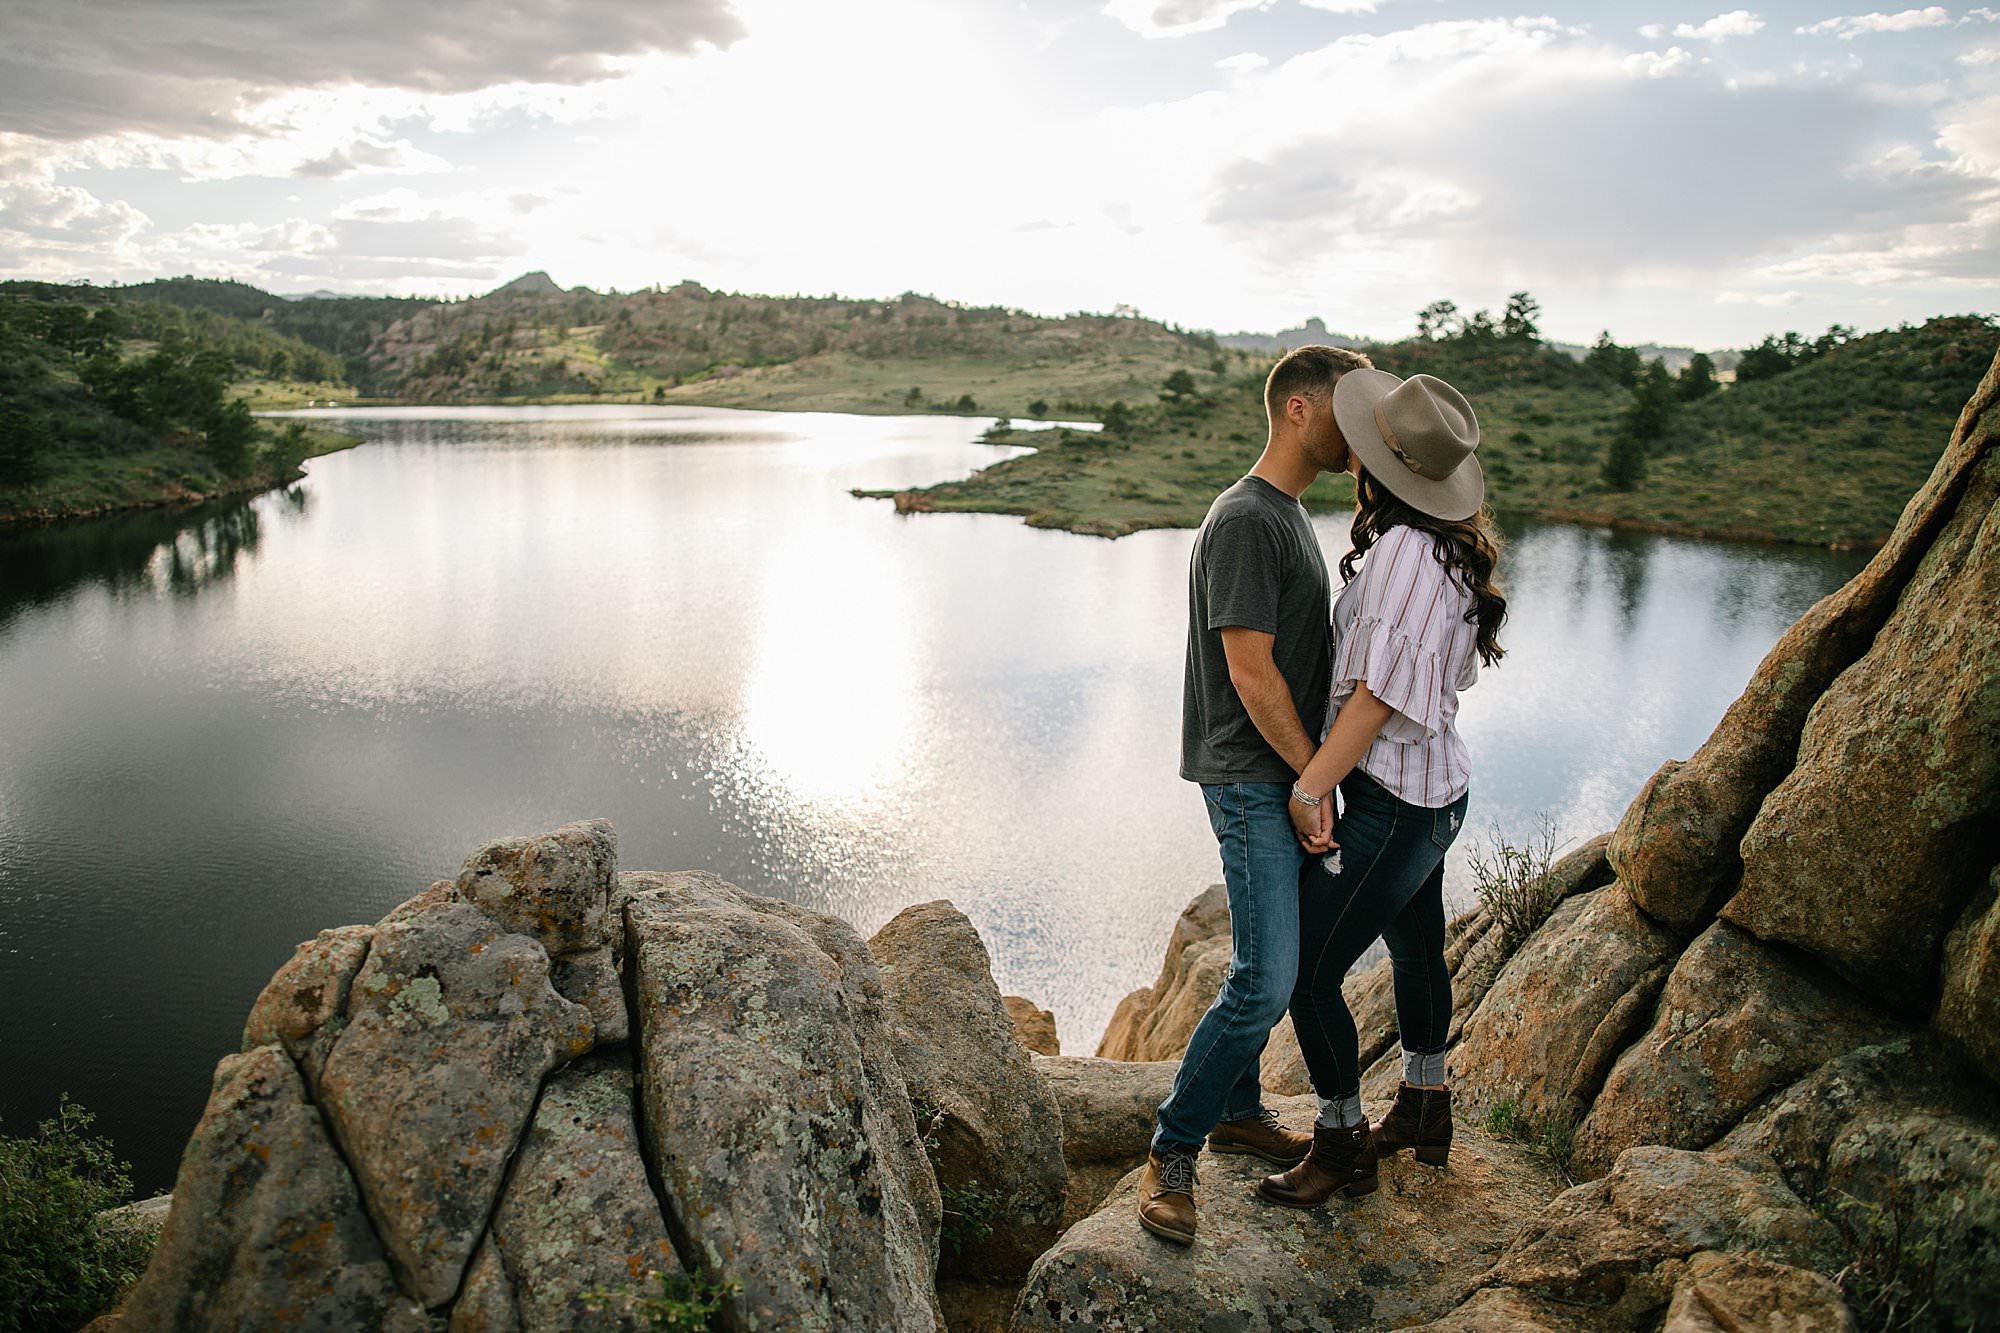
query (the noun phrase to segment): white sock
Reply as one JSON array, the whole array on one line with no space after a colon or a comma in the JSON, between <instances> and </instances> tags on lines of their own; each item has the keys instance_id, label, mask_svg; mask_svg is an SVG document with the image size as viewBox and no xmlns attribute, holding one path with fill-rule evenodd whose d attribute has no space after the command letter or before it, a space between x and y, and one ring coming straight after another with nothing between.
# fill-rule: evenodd
<instances>
[{"instance_id":1,"label":"white sock","mask_svg":"<svg viewBox=\"0 0 2000 1333\"><path fill-rule=\"evenodd\" d=\"M1335 1128L1348 1128L1367 1123L1358 1091L1339 1098L1319 1098L1318 1124Z\"/></svg>"}]
</instances>

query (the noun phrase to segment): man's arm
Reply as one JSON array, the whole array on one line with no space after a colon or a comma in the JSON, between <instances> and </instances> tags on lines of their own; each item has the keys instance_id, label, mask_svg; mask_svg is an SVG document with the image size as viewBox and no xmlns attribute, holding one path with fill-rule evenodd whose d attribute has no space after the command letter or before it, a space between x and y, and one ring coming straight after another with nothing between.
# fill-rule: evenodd
<instances>
[{"instance_id":1,"label":"man's arm","mask_svg":"<svg viewBox=\"0 0 2000 1333\"><path fill-rule=\"evenodd\" d=\"M1274 635L1242 627L1224 626L1220 630L1230 680L1248 714L1264 739L1296 772L1302 772L1313 757L1317 747L1300 720L1289 688L1273 659Z\"/></svg>"}]
</instances>

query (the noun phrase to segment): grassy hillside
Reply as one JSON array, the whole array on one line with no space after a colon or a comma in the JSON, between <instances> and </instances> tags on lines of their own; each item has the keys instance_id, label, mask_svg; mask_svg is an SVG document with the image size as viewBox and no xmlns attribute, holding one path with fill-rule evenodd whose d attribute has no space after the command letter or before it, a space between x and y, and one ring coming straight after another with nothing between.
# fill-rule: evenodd
<instances>
[{"instance_id":1,"label":"grassy hillside","mask_svg":"<svg viewBox=\"0 0 2000 1333\"><path fill-rule=\"evenodd\" d=\"M1397 374L1436 373L1465 389L1479 414L1490 501L1506 514L1861 548L1879 543L1931 466L1995 350L1995 327L1983 317L1953 317L1857 338L1786 374L1729 388L1677 408L1636 489L1615 492L1600 477L1606 449L1633 395L1561 354L1541 347L1408 342L1372 349L1376 364ZM1019 514L1038 525L1113 536L1144 528L1197 525L1214 494L1253 464L1265 437L1259 378L1242 375L1183 402L1156 401L1104 436L1075 432L999 435L995 441L1039 446L1038 451L904 498L906 507ZM1346 478L1325 478L1306 497L1317 508L1352 502Z\"/></svg>"},{"instance_id":2,"label":"grassy hillside","mask_svg":"<svg viewBox=\"0 0 2000 1333\"><path fill-rule=\"evenodd\" d=\"M388 392L420 402L631 399L729 406L887 412L945 410L1028 415L1036 402L1047 412L1088 412L1122 398L1150 398L1170 371L1183 368L1211 378L1247 363L1209 338L1137 318L1088 315L1051 319L999 308L963 307L913 294L882 301L829 297L767 297L718 292L685 282L670 289L611 296L588 292L494 295L419 311L384 331L370 355L369 375Z\"/></svg>"},{"instance_id":3,"label":"grassy hillside","mask_svg":"<svg viewBox=\"0 0 2000 1333\"><path fill-rule=\"evenodd\" d=\"M229 315L132 301L96 288L0 284L0 524L96 514L118 509L252 492L298 477L302 459L356 443L352 438L291 423L277 430L254 419L240 386L296 393L307 386L282 376L298 373L338 376L338 362L322 350Z\"/></svg>"}]
</instances>

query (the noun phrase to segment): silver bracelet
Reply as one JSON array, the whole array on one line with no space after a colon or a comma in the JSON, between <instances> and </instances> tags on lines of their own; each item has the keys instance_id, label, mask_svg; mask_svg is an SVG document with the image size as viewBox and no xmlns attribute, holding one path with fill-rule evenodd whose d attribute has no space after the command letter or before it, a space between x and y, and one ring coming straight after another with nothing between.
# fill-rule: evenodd
<instances>
[{"instance_id":1,"label":"silver bracelet","mask_svg":"<svg viewBox=\"0 0 2000 1333\"><path fill-rule=\"evenodd\" d=\"M1316 808L1320 806L1325 798L1321 797L1310 796L1295 784L1292 789L1291 794L1292 799L1309 808Z\"/></svg>"}]
</instances>

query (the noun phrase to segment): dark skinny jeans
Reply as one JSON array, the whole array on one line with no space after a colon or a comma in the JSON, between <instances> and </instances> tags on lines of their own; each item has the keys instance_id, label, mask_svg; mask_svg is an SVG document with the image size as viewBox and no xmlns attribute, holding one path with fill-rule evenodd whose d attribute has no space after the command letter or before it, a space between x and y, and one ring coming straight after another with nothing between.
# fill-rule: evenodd
<instances>
[{"instance_id":1,"label":"dark skinny jeans","mask_svg":"<svg viewBox=\"0 0 2000 1333\"><path fill-rule=\"evenodd\" d=\"M1443 1052L1447 1043L1451 1011L1450 977L1444 957L1443 859L1463 823L1469 793L1447 806L1433 810L1406 802L1357 769L1340 786L1343 808L1334 834L1341 846L1304 870L1300 888L1300 964L1290 1007L1301 1049L1318 1096L1333 1099L1359 1093L1358 1032L1340 987L1348 971L1378 936L1385 940L1391 960L1399 1033L1406 1052Z\"/></svg>"}]
</instances>

